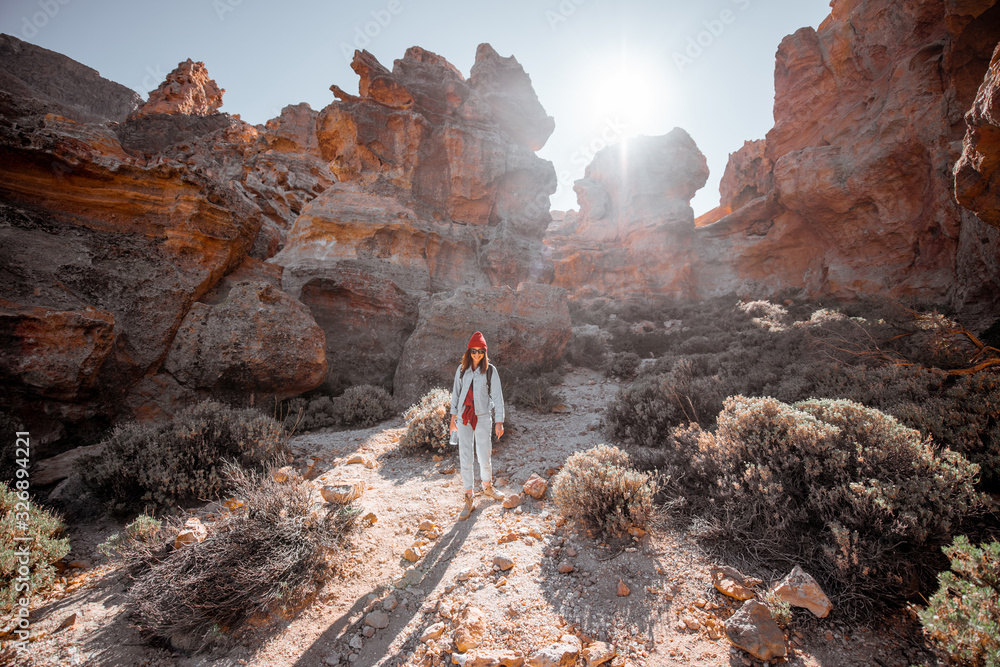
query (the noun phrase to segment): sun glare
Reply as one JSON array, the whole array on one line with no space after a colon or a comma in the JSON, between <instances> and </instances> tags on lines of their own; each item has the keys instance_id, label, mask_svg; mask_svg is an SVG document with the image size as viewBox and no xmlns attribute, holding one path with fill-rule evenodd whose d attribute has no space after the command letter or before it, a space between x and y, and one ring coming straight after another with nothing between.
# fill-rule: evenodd
<instances>
[{"instance_id":1,"label":"sun glare","mask_svg":"<svg viewBox=\"0 0 1000 667\"><path fill-rule=\"evenodd\" d=\"M594 83L592 113L595 122L617 121L626 127L626 135L649 134L655 131L654 127L666 114L666 97L664 93L664 77L634 58L617 58L601 67L595 74Z\"/></svg>"}]
</instances>

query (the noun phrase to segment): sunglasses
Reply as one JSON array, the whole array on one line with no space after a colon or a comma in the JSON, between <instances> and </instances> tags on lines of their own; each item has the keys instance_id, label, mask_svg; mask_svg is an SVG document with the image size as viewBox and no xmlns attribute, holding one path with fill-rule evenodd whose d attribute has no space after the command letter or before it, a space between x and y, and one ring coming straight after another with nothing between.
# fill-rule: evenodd
<instances>
[{"instance_id":1,"label":"sunglasses","mask_svg":"<svg viewBox=\"0 0 1000 667\"><path fill-rule=\"evenodd\" d=\"M474 355L481 355L485 354L485 349L470 349L470 353Z\"/></svg>"}]
</instances>

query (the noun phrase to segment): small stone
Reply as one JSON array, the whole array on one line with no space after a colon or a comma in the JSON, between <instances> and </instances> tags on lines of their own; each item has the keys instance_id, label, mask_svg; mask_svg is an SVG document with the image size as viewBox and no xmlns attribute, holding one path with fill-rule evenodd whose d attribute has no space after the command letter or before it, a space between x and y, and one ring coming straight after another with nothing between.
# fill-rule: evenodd
<instances>
[{"instance_id":1,"label":"small stone","mask_svg":"<svg viewBox=\"0 0 1000 667\"><path fill-rule=\"evenodd\" d=\"M547 481L535 473L532 473L528 480L524 483L523 487L524 493L537 500L542 499L545 495L547 487Z\"/></svg>"},{"instance_id":2,"label":"small stone","mask_svg":"<svg viewBox=\"0 0 1000 667\"><path fill-rule=\"evenodd\" d=\"M565 552L567 556L572 558L577 556L578 554L577 550L571 546L568 546L565 550Z\"/></svg>"},{"instance_id":3,"label":"small stone","mask_svg":"<svg viewBox=\"0 0 1000 667\"><path fill-rule=\"evenodd\" d=\"M456 579L459 581L467 581L472 578L475 574L475 570L467 568L462 570L457 574Z\"/></svg>"},{"instance_id":4,"label":"small stone","mask_svg":"<svg viewBox=\"0 0 1000 667\"><path fill-rule=\"evenodd\" d=\"M361 649L363 646L363 640L358 634L352 637L349 643L349 646L354 649Z\"/></svg>"},{"instance_id":5,"label":"small stone","mask_svg":"<svg viewBox=\"0 0 1000 667\"><path fill-rule=\"evenodd\" d=\"M792 570L774 589L776 596L790 605L807 609L820 618L825 618L834 607L814 578L803 570L800 566L796 565Z\"/></svg>"},{"instance_id":6,"label":"small stone","mask_svg":"<svg viewBox=\"0 0 1000 667\"><path fill-rule=\"evenodd\" d=\"M361 496L364 490L364 483L359 480L345 480L338 484L334 485L326 485L321 488L321 495L326 502L331 503L345 504L357 499Z\"/></svg>"},{"instance_id":7,"label":"small stone","mask_svg":"<svg viewBox=\"0 0 1000 667\"><path fill-rule=\"evenodd\" d=\"M338 652L333 652L326 656L323 661L326 666L335 667L340 664L341 660L341 656Z\"/></svg>"},{"instance_id":8,"label":"small stone","mask_svg":"<svg viewBox=\"0 0 1000 667\"><path fill-rule=\"evenodd\" d=\"M423 576L422 572L416 568L411 568L404 573L404 574L395 584L397 588L406 588L406 587L418 584L421 580Z\"/></svg>"},{"instance_id":9,"label":"small stone","mask_svg":"<svg viewBox=\"0 0 1000 667\"><path fill-rule=\"evenodd\" d=\"M732 643L760 660L768 660L778 657L784 657L787 653L783 631L773 619L767 607L755 600L747 600L742 606L725 624L726 635Z\"/></svg>"},{"instance_id":10,"label":"small stone","mask_svg":"<svg viewBox=\"0 0 1000 667\"><path fill-rule=\"evenodd\" d=\"M502 506L506 509L513 509L518 507L522 503L523 499L522 494L510 494L503 500Z\"/></svg>"},{"instance_id":11,"label":"small stone","mask_svg":"<svg viewBox=\"0 0 1000 667\"><path fill-rule=\"evenodd\" d=\"M389 617L385 612L379 611L375 611L368 614L365 618L365 625L378 629L382 629L388 626L389 622Z\"/></svg>"},{"instance_id":12,"label":"small stone","mask_svg":"<svg viewBox=\"0 0 1000 667\"><path fill-rule=\"evenodd\" d=\"M571 643L562 641L539 650L528 657L526 664L530 667L562 667L565 665L574 665L581 649L579 640L574 637L576 643ZM564 635L564 639L572 635Z\"/></svg>"},{"instance_id":13,"label":"small stone","mask_svg":"<svg viewBox=\"0 0 1000 667\"><path fill-rule=\"evenodd\" d=\"M502 536L498 540L498 544L503 544L515 541L519 539L520 535L516 532L511 531Z\"/></svg>"},{"instance_id":14,"label":"small stone","mask_svg":"<svg viewBox=\"0 0 1000 667\"><path fill-rule=\"evenodd\" d=\"M456 469L454 465L450 465L450 466L440 469L440 473L446 475L450 475L455 473Z\"/></svg>"},{"instance_id":15,"label":"small stone","mask_svg":"<svg viewBox=\"0 0 1000 667\"><path fill-rule=\"evenodd\" d=\"M594 642L581 651L580 657L583 661L585 667L597 667L613 659L617 654L615 646L611 644L603 642Z\"/></svg>"},{"instance_id":16,"label":"small stone","mask_svg":"<svg viewBox=\"0 0 1000 667\"><path fill-rule=\"evenodd\" d=\"M486 618L484 613L476 607L467 607L459 617L459 626L455 633L455 646L460 653L465 653L477 647L481 644L486 632Z\"/></svg>"},{"instance_id":17,"label":"small stone","mask_svg":"<svg viewBox=\"0 0 1000 667\"><path fill-rule=\"evenodd\" d=\"M426 643L438 639L443 635L445 628L445 624L442 622L437 622L428 627L421 636L419 642Z\"/></svg>"},{"instance_id":18,"label":"small stone","mask_svg":"<svg viewBox=\"0 0 1000 667\"><path fill-rule=\"evenodd\" d=\"M398 600L394 596L390 595L385 598L382 603L382 607L386 612L390 612L394 610L398 605Z\"/></svg>"},{"instance_id":19,"label":"small stone","mask_svg":"<svg viewBox=\"0 0 1000 667\"><path fill-rule=\"evenodd\" d=\"M619 597L625 597L629 596L630 592L629 588L623 580L619 580L617 587L616 595Z\"/></svg>"},{"instance_id":20,"label":"small stone","mask_svg":"<svg viewBox=\"0 0 1000 667\"><path fill-rule=\"evenodd\" d=\"M566 574L573 572L575 569L574 565L568 561L562 561L558 567L558 571L561 573Z\"/></svg>"},{"instance_id":21,"label":"small stone","mask_svg":"<svg viewBox=\"0 0 1000 667\"><path fill-rule=\"evenodd\" d=\"M717 590L728 596L738 600L748 600L754 598L755 594L749 587L747 579L735 569L723 566L714 566L711 570L713 584Z\"/></svg>"},{"instance_id":22,"label":"small stone","mask_svg":"<svg viewBox=\"0 0 1000 667\"><path fill-rule=\"evenodd\" d=\"M502 571L506 571L511 569L514 565L514 561L510 557L505 554L497 554L493 560L493 564L497 566Z\"/></svg>"},{"instance_id":23,"label":"small stone","mask_svg":"<svg viewBox=\"0 0 1000 667\"><path fill-rule=\"evenodd\" d=\"M367 626L362 629L362 635L367 638L370 638L374 636L376 631L374 627Z\"/></svg>"},{"instance_id":24,"label":"small stone","mask_svg":"<svg viewBox=\"0 0 1000 667\"><path fill-rule=\"evenodd\" d=\"M207 537L207 528L201 523L200 519L193 517L185 522L183 529L179 531L175 538L174 548L179 549L185 546L201 542Z\"/></svg>"},{"instance_id":25,"label":"small stone","mask_svg":"<svg viewBox=\"0 0 1000 667\"><path fill-rule=\"evenodd\" d=\"M421 553L419 547L409 547L404 551L403 558L410 562L415 562L419 560L421 556Z\"/></svg>"}]
</instances>

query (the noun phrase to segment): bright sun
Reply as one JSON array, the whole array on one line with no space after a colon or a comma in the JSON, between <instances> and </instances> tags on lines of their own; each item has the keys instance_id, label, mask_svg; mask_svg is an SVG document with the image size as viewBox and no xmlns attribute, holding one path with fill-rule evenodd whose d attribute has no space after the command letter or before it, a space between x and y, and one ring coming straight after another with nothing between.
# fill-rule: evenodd
<instances>
[{"instance_id":1,"label":"bright sun","mask_svg":"<svg viewBox=\"0 0 1000 667\"><path fill-rule=\"evenodd\" d=\"M663 92L664 84L662 75L658 75L635 58L620 57L605 63L594 73L591 112L593 122L617 121L626 126L626 135L648 134L666 112L666 97Z\"/></svg>"}]
</instances>

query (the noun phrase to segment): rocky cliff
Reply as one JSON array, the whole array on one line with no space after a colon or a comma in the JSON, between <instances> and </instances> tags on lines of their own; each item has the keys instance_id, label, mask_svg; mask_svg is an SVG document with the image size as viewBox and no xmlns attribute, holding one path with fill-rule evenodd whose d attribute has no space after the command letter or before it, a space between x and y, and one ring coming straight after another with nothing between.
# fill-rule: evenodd
<instances>
[{"instance_id":1,"label":"rocky cliff","mask_svg":"<svg viewBox=\"0 0 1000 667\"><path fill-rule=\"evenodd\" d=\"M593 232L583 241L558 229L548 241L554 252L556 283L571 289L585 284L602 293L707 296L726 293L767 294L793 289L814 297L850 298L874 293L958 304L994 298L1000 286L997 261L1000 244L996 230L957 203L952 170L961 154L965 112L976 105L969 124L981 152L967 163L990 169L991 126L988 120L991 97L976 94L1000 37L1000 7L993 2L889 3L882 0L834 0L831 14L818 29L804 28L784 39L778 49L775 72L774 127L763 140L749 142L732 156L721 184L721 206L697 221L640 239L637 235L646 225L644 213L629 215L609 226L609 219L594 213L589 177L578 183L581 208L577 228L626 229L601 257L587 251ZM661 171L688 169L691 180L700 179L700 166L686 167L689 158L673 158ZM598 179L631 183L629 167ZM656 138L636 141L630 152L642 152ZM662 188L673 189L677 174L665 175ZM975 179L979 190L989 192L988 177ZM635 277L622 281L623 266ZM663 247L663 252L647 252L651 244Z\"/></svg>"},{"instance_id":2,"label":"rocky cliff","mask_svg":"<svg viewBox=\"0 0 1000 667\"><path fill-rule=\"evenodd\" d=\"M357 96L332 85L337 100L319 112L314 123L318 151L339 181L303 207L288 235L284 248L270 261L284 266L284 289L307 304L327 333L328 386L334 391L363 382L412 387L411 381L395 377L405 344L418 325L421 298L458 289L485 290L540 278L547 270L542 258L542 239L549 222L549 196L555 189L554 168L533 153L545 143L555 124L538 102L528 76L513 57L503 58L486 44L480 46L468 79L442 57L413 46L388 69L367 52L357 51L351 66L359 77ZM402 400L413 400L415 391L404 390Z\"/></svg>"},{"instance_id":3,"label":"rocky cliff","mask_svg":"<svg viewBox=\"0 0 1000 667\"><path fill-rule=\"evenodd\" d=\"M457 359L471 331L499 327L495 303L518 311L519 343L499 342L512 359L531 361L565 344L569 334L568 310L560 289L541 284L524 293L511 289L545 272L541 240L549 221L548 197L555 187L553 166L533 155L554 129L518 62L482 44L468 80L440 56L414 47L389 71L363 51L355 57L359 96L332 88L340 99L318 113L305 104L289 106L261 127L219 111L224 93L201 62L181 62L147 101L63 56L4 35L0 41L0 277L8 287L0 300L0 407L26 420L38 440L58 439L65 424L98 424L128 416L153 420L208 396L243 403L270 403L323 385L331 392L359 383L398 385L397 400L410 402L429 386L449 381L426 370L442 361L415 357L396 370L430 296L463 288L462 308L478 314L449 342ZM545 304L533 321L524 304ZM533 332L553 343L537 349Z\"/></svg>"},{"instance_id":4,"label":"rocky cliff","mask_svg":"<svg viewBox=\"0 0 1000 667\"><path fill-rule=\"evenodd\" d=\"M0 200L0 279L6 287L0 302L0 376L3 407L27 421L38 441L58 437L64 423L98 423L122 414L155 414L218 392L220 385L238 386L243 396L280 397L317 386L324 378L323 334L304 306L288 304L267 280L268 269L244 269L245 283L232 291L245 296L217 305L206 302L226 276L246 265L251 254L268 255L259 243L265 223L277 229L287 225L280 215L264 213L265 201L301 195L295 185L261 186L259 161L267 160L268 145L258 129L216 110L222 94L204 72L193 80L185 63L167 78L178 99L198 98L192 86L216 90L215 102L206 106L173 108L162 98L150 113L137 113L137 96L60 55L3 35L0 50ZM205 336L205 324L217 319L230 328L234 317L244 321L211 364L204 354L217 340ZM262 363L258 346L262 341L275 343ZM286 333L272 340L267 331L279 327ZM310 334L289 337L297 328Z\"/></svg>"}]
</instances>

